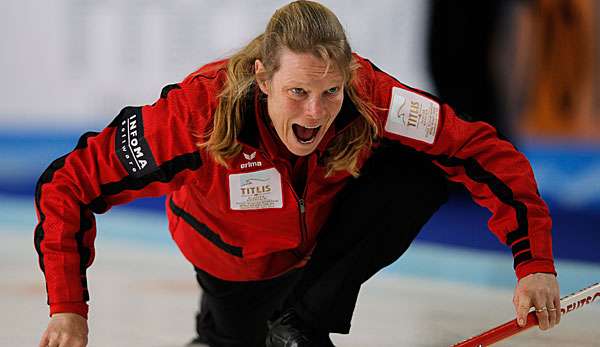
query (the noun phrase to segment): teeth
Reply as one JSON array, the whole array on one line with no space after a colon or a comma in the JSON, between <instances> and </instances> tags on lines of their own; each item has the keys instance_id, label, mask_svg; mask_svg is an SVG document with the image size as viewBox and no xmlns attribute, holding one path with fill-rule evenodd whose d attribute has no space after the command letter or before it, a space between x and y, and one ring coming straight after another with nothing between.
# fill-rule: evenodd
<instances>
[{"instance_id":1,"label":"teeth","mask_svg":"<svg viewBox=\"0 0 600 347\"><path fill-rule=\"evenodd\" d=\"M296 138L299 143L304 144L310 144L314 142L316 140L318 132L320 131L321 125L309 126L305 126L298 123L294 123L293 126L301 128L308 129L312 130L314 132L312 137L308 140L303 140L299 137L296 134Z\"/></svg>"},{"instance_id":2,"label":"teeth","mask_svg":"<svg viewBox=\"0 0 600 347\"><path fill-rule=\"evenodd\" d=\"M307 141L303 141L299 139L297 140L302 144L309 144L313 142L315 142L313 141L317 138L315 137L313 137L313 138Z\"/></svg>"}]
</instances>

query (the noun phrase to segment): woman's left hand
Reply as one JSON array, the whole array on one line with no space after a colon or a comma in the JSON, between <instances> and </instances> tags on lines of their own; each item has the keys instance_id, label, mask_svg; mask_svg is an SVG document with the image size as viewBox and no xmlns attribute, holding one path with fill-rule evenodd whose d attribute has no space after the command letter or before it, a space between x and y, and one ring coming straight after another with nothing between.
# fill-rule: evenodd
<instances>
[{"instance_id":1,"label":"woman's left hand","mask_svg":"<svg viewBox=\"0 0 600 347\"><path fill-rule=\"evenodd\" d=\"M522 278L518 283L515 289L513 301L519 326L524 326L531 307L535 308L537 317L539 322L539 328L542 330L550 329L559 323L561 314L560 307L559 286L555 275L546 273L534 273Z\"/></svg>"}]
</instances>

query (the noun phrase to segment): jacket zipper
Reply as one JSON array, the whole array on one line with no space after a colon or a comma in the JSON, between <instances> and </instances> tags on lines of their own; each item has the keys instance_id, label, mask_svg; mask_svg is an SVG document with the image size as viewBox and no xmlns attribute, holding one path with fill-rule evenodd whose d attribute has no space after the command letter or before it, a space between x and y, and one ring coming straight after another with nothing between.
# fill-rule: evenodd
<instances>
[{"instance_id":1,"label":"jacket zipper","mask_svg":"<svg viewBox=\"0 0 600 347\"><path fill-rule=\"evenodd\" d=\"M298 249L302 249L303 248L306 241L307 228L306 223L305 207L305 203L303 198L300 198L298 201L299 206L300 218L301 241L299 246ZM298 250L294 250L294 253L299 257L303 257L303 256Z\"/></svg>"},{"instance_id":2,"label":"jacket zipper","mask_svg":"<svg viewBox=\"0 0 600 347\"><path fill-rule=\"evenodd\" d=\"M300 227L301 233L301 242L297 249L302 249L306 243L308 230L307 231L306 214L306 208L305 201L306 193L310 180L310 169L309 171L310 164L310 159L306 159L309 160L307 164L306 180L304 185L304 189L301 196L299 198L290 182L289 184L297 199L299 208ZM300 258L305 257L299 251L295 250L294 254Z\"/></svg>"},{"instance_id":3,"label":"jacket zipper","mask_svg":"<svg viewBox=\"0 0 600 347\"><path fill-rule=\"evenodd\" d=\"M306 182L305 184L303 193L301 198L297 193L294 188L292 183L287 180L286 178L282 178L285 183L291 190L296 200L299 207L299 213L300 235L300 243L297 249L292 250L292 253L299 258L305 257L297 250L302 248L306 241L307 235L306 237L307 231L306 218L305 211L306 213L305 199L304 199L306 192L309 180L309 173L307 172ZM259 152L266 158L273 167L276 167L274 163L266 152L260 149L255 149Z\"/></svg>"}]
</instances>

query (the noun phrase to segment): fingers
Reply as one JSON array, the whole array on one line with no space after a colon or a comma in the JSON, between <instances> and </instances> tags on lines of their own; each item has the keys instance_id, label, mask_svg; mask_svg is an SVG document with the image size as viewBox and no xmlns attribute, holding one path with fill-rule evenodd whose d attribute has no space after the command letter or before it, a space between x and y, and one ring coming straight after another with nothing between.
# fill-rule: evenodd
<instances>
[{"instance_id":1,"label":"fingers","mask_svg":"<svg viewBox=\"0 0 600 347\"><path fill-rule=\"evenodd\" d=\"M538 319L538 324L540 329L542 330L546 330L550 328L549 315L548 309L546 306L540 305L536 305L535 308L536 315Z\"/></svg>"},{"instance_id":2,"label":"fingers","mask_svg":"<svg viewBox=\"0 0 600 347\"><path fill-rule=\"evenodd\" d=\"M562 313L561 312L561 305L560 300L558 296L556 296L553 301L554 301L554 307L556 310L556 324L559 324L560 322Z\"/></svg>"},{"instance_id":3,"label":"fingers","mask_svg":"<svg viewBox=\"0 0 600 347\"><path fill-rule=\"evenodd\" d=\"M47 347L49 344L49 339L48 334L47 332L43 332L45 333L43 334L39 344L38 347Z\"/></svg>"},{"instance_id":4,"label":"fingers","mask_svg":"<svg viewBox=\"0 0 600 347\"><path fill-rule=\"evenodd\" d=\"M545 330L550 329L560 322L560 304L558 283L554 274L538 273L534 273L526 276L520 279L515 289L515 295L513 299L517 316L517 324L522 327L526 325L527 315L532 307L534 308L540 330Z\"/></svg>"},{"instance_id":5,"label":"fingers","mask_svg":"<svg viewBox=\"0 0 600 347\"><path fill-rule=\"evenodd\" d=\"M46 331L43 336L39 344L39 347L57 347L61 346L60 341L59 335L55 332L50 332Z\"/></svg>"},{"instance_id":6,"label":"fingers","mask_svg":"<svg viewBox=\"0 0 600 347\"><path fill-rule=\"evenodd\" d=\"M48 333L48 342L44 345L40 345L40 347L57 347L61 346L60 341L59 335L55 333L54 334L50 333L49 335Z\"/></svg>"},{"instance_id":7,"label":"fingers","mask_svg":"<svg viewBox=\"0 0 600 347\"><path fill-rule=\"evenodd\" d=\"M560 303L559 299L553 297L552 293L544 293L536 296L533 301L536 314L539 324L539 328L542 330L547 330L553 328L558 322L560 315Z\"/></svg>"},{"instance_id":8,"label":"fingers","mask_svg":"<svg viewBox=\"0 0 600 347\"><path fill-rule=\"evenodd\" d=\"M554 322L551 327L553 327L560 323L560 314L561 316L560 307L560 290L558 287L558 282L554 281L554 285L551 287L550 292L548 296L548 302L552 302L549 306L549 312L554 314Z\"/></svg>"},{"instance_id":9,"label":"fingers","mask_svg":"<svg viewBox=\"0 0 600 347\"><path fill-rule=\"evenodd\" d=\"M562 315L562 313L560 303L560 299L557 295L555 299L554 297L554 308L556 308L556 324L560 323L560 319Z\"/></svg>"},{"instance_id":10,"label":"fingers","mask_svg":"<svg viewBox=\"0 0 600 347\"><path fill-rule=\"evenodd\" d=\"M514 297L514 302L517 315L517 322L520 327L526 326L527 320L527 316L533 306L535 313L538 319L538 325L541 330L548 330L557 324L557 320L560 316L560 304L559 300L554 300L546 295L537 295L532 299L529 295L523 294ZM558 301L558 307L556 302L556 301Z\"/></svg>"},{"instance_id":11,"label":"fingers","mask_svg":"<svg viewBox=\"0 0 600 347\"><path fill-rule=\"evenodd\" d=\"M84 317L73 313L56 313L51 318L40 342L39 347L84 347L87 345L88 331L87 322Z\"/></svg>"},{"instance_id":12,"label":"fingers","mask_svg":"<svg viewBox=\"0 0 600 347\"><path fill-rule=\"evenodd\" d=\"M553 302L547 306L549 319L549 324L550 328L551 328L558 324L559 319L560 315L560 309L556 309L556 302Z\"/></svg>"},{"instance_id":13,"label":"fingers","mask_svg":"<svg viewBox=\"0 0 600 347\"><path fill-rule=\"evenodd\" d=\"M88 344L80 339L54 339L44 345L40 344L40 347L84 347Z\"/></svg>"},{"instance_id":14,"label":"fingers","mask_svg":"<svg viewBox=\"0 0 600 347\"><path fill-rule=\"evenodd\" d=\"M42 337L38 347L83 347L87 346L87 338L78 336L77 337L73 336L63 335L65 334L60 335L55 333L50 333L46 332Z\"/></svg>"},{"instance_id":15,"label":"fingers","mask_svg":"<svg viewBox=\"0 0 600 347\"><path fill-rule=\"evenodd\" d=\"M54 338L52 338L50 339L48 345L43 347L59 347L63 346L61 345L58 337Z\"/></svg>"},{"instance_id":16,"label":"fingers","mask_svg":"<svg viewBox=\"0 0 600 347\"><path fill-rule=\"evenodd\" d=\"M75 337L72 336L68 337L64 337L61 339L59 344L56 344L56 347L81 347L85 347L87 344L87 340L79 337ZM55 346L50 345L50 347L55 347Z\"/></svg>"},{"instance_id":17,"label":"fingers","mask_svg":"<svg viewBox=\"0 0 600 347\"><path fill-rule=\"evenodd\" d=\"M549 327L550 328L554 327L557 323L557 311L555 307L554 303L553 303L547 306L548 313Z\"/></svg>"},{"instance_id":18,"label":"fingers","mask_svg":"<svg viewBox=\"0 0 600 347\"><path fill-rule=\"evenodd\" d=\"M527 296L523 295L515 296L515 307L517 314L517 322L519 326L524 327L527 322L527 315L531 307L531 299Z\"/></svg>"}]
</instances>

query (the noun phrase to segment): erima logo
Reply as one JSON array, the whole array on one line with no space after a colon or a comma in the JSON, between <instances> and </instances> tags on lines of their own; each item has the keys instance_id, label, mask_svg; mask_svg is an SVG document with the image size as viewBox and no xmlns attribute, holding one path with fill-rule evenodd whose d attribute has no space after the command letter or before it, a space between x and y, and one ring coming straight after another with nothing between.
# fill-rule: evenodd
<instances>
[{"instance_id":1,"label":"erima logo","mask_svg":"<svg viewBox=\"0 0 600 347\"><path fill-rule=\"evenodd\" d=\"M261 161L257 161L255 162L251 162L245 163L240 165L240 168L243 169L255 167L260 167L262 166L262 162ZM252 152L251 154L243 153L244 158L249 161L250 161L256 158L256 152Z\"/></svg>"}]
</instances>

